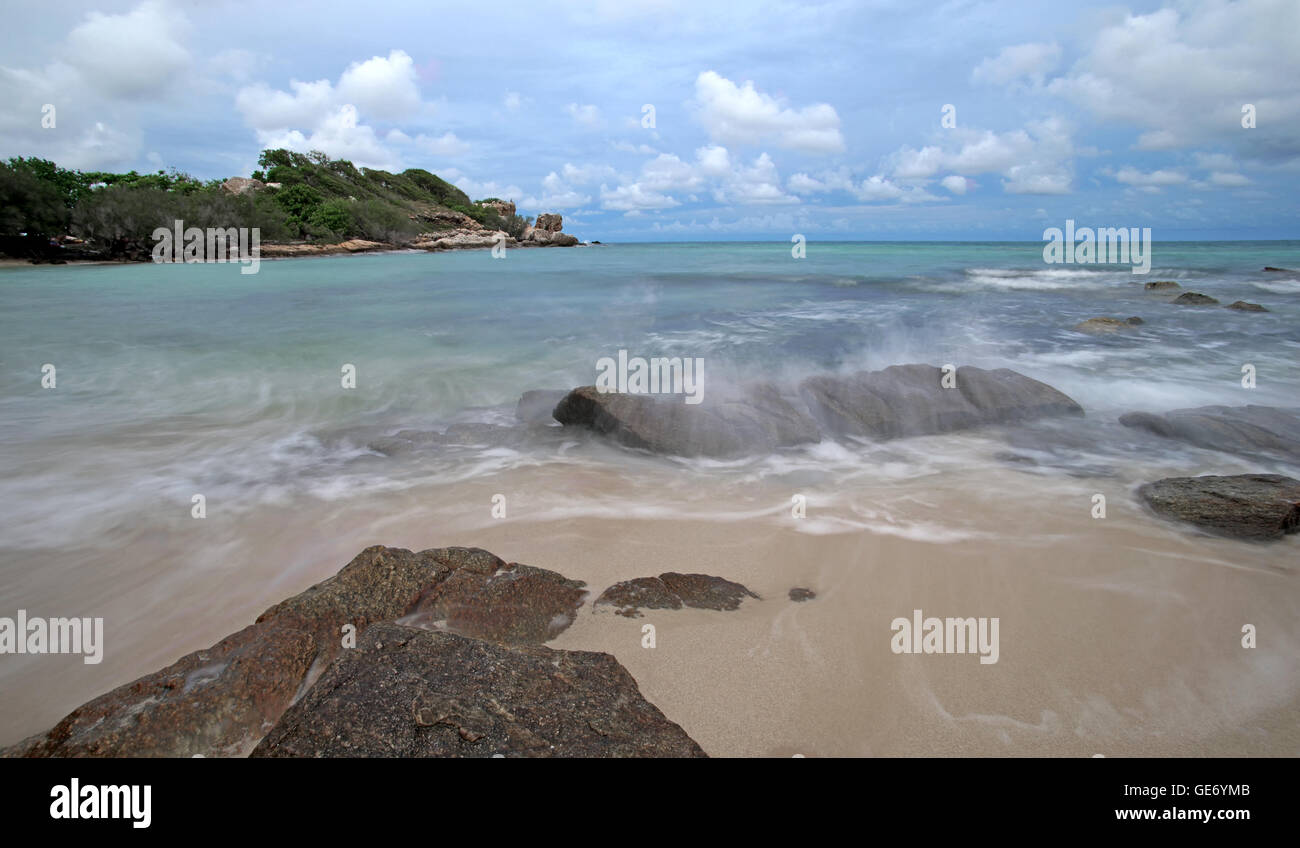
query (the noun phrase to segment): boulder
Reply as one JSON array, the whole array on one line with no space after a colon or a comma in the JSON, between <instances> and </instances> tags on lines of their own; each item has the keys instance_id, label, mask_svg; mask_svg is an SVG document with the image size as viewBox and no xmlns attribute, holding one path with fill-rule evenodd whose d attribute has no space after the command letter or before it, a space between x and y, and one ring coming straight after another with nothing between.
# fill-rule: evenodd
<instances>
[{"instance_id":1,"label":"boulder","mask_svg":"<svg viewBox=\"0 0 1300 848\"><path fill-rule=\"evenodd\" d=\"M791 601L802 602L816 598L816 593L811 589L800 587L794 587L789 590L788 596Z\"/></svg>"},{"instance_id":2,"label":"boulder","mask_svg":"<svg viewBox=\"0 0 1300 848\"><path fill-rule=\"evenodd\" d=\"M1083 415L1083 410L1075 401L1048 385L1008 369L987 370L965 365L955 371L955 388L943 388L943 369L925 364L895 365L879 371L863 372L846 377L826 376L809 378L800 383L800 393L814 417L826 431L836 435L859 436L882 439L934 434L993 424L1007 423L1057 415Z\"/></svg>"},{"instance_id":3,"label":"boulder","mask_svg":"<svg viewBox=\"0 0 1300 848\"><path fill-rule=\"evenodd\" d=\"M495 200L489 200L485 201L478 201L477 204L482 207L491 210L503 218L508 218L516 214L516 207L514 203L509 201Z\"/></svg>"},{"instance_id":4,"label":"boulder","mask_svg":"<svg viewBox=\"0 0 1300 848\"><path fill-rule=\"evenodd\" d=\"M680 609L684 607L725 611L738 609L745 597L760 599L757 595L741 584L710 575L668 572L655 577L637 578L612 585L603 592L593 604L593 612L598 606L608 605L616 607L615 612L626 617L640 617L640 609Z\"/></svg>"},{"instance_id":5,"label":"boulder","mask_svg":"<svg viewBox=\"0 0 1300 848\"><path fill-rule=\"evenodd\" d=\"M1171 302L1180 305L1212 305L1220 303L1217 299L1200 293L1192 292L1185 292Z\"/></svg>"},{"instance_id":6,"label":"boulder","mask_svg":"<svg viewBox=\"0 0 1300 848\"><path fill-rule=\"evenodd\" d=\"M561 214L552 213L539 214L534 225L535 229L551 232L561 232L563 220Z\"/></svg>"},{"instance_id":7,"label":"boulder","mask_svg":"<svg viewBox=\"0 0 1300 848\"><path fill-rule=\"evenodd\" d=\"M436 238L418 240L411 245L416 248L430 250L478 249L491 248L502 242L508 247L515 246L515 240L503 231L471 230L460 230L447 235L442 235Z\"/></svg>"},{"instance_id":8,"label":"boulder","mask_svg":"<svg viewBox=\"0 0 1300 848\"><path fill-rule=\"evenodd\" d=\"M1266 406L1248 405L1239 407L1211 406L1175 410L1162 414L1139 412L1126 413L1118 419L1122 425L1144 430L1165 438L1180 440L1200 447L1241 455L1274 454L1300 463L1300 411Z\"/></svg>"},{"instance_id":9,"label":"boulder","mask_svg":"<svg viewBox=\"0 0 1300 848\"><path fill-rule=\"evenodd\" d=\"M357 648L343 654L301 700L289 708L253 752L256 757L704 757L704 751L680 728L643 697L634 679L612 656L603 653L553 650L543 647L509 647L446 633L424 631L390 623L373 625L360 637Z\"/></svg>"},{"instance_id":10,"label":"boulder","mask_svg":"<svg viewBox=\"0 0 1300 848\"><path fill-rule=\"evenodd\" d=\"M1144 289L1149 291L1154 290L1168 290L1181 288L1176 281L1153 281L1145 284Z\"/></svg>"},{"instance_id":11,"label":"boulder","mask_svg":"<svg viewBox=\"0 0 1300 848\"><path fill-rule=\"evenodd\" d=\"M1298 273L1289 269L1270 266L1264 266L1263 271L1267 272L1290 273Z\"/></svg>"},{"instance_id":12,"label":"boulder","mask_svg":"<svg viewBox=\"0 0 1300 848\"><path fill-rule=\"evenodd\" d=\"M266 188L267 184L260 180L251 178L237 177L231 177L222 183L221 188L228 193L234 195L240 195Z\"/></svg>"},{"instance_id":13,"label":"boulder","mask_svg":"<svg viewBox=\"0 0 1300 848\"><path fill-rule=\"evenodd\" d=\"M1261 305L1244 301L1238 300L1225 308L1241 311L1258 312L1267 312L1271 311Z\"/></svg>"},{"instance_id":14,"label":"boulder","mask_svg":"<svg viewBox=\"0 0 1300 848\"><path fill-rule=\"evenodd\" d=\"M172 665L113 690L77 708L50 730L2 751L0 755L40 757L113 756L148 757L241 756L249 752L295 698L310 688L322 671L343 651L344 625L351 625L358 634L371 624L411 616L417 622L501 642L537 643L568 626L582 600L582 584L548 571L504 562L484 549L442 548L419 552L376 546L364 550L338 574L267 610L253 624L210 647L185 656Z\"/></svg>"},{"instance_id":15,"label":"boulder","mask_svg":"<svg viewBox=\"0 0 1300 848\"><path fill-rule=\"evenodd\" d=\"M550 241L550 246L565 247L569 247L576 246L580 243L578 237L560 232L552 233Z\"/></svg>"},{"instance_id":16,"label":"boulder","mask_svg":"<svg viewBox=\"0 0 1300 848\"><path fill-rule=\"evenodd\" d=\"M1138 496L1155 512L1163 517L1188 522L1214 535L1253 540L1272 540L1300 530L1300 480L1274 474L1247 474L1249 475L1169 478L1143 485L1138 490Z\"/></svg>"},{"instance_id":17,"label":"boulder","mask_svg":"<svg viewBox=\"0 0 1300 848\"><path fill-rule=\"evenodd\" d=\"M1095 334L1110 334L1130 329L1134 326L1144 323L1140 318L1132 318L1125 320L1109 317L1094 317L1084 321L1074 327L1074 331Z\"/></svg>"},{"instance_id":18,"label":"boulder","mask_svg":"<svg viewBox=\"0 0 1300 848\"><path fill-rule=\"evenodd\" d=\"M736 456L821 440L815 423L785 400L774 386L760 383L728 398L716 391L698 404L686 404L684 395L659 395L600 392L594 385L577 388L567 394L554 408L553 417L566 426L580 426L609 436L626 446L679 456Z\"/></svg>"}]
</instances>

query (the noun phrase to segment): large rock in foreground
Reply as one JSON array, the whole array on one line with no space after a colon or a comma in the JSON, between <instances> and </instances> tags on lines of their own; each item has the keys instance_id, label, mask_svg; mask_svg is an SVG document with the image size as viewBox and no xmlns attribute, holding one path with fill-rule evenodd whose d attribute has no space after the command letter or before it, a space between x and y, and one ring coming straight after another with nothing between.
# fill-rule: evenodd
<instances>
[{"instance_id":1,"label":"large rock in foreground","mask_svg":"<svg viewBox=\"0 0 1300 848\"><path fill-rule=\"evenodd\" d=\"M1216 535L1255 540L1272 540L1300 530L1300 480L1278 475L1239 475L1169 478L1143 485L1138 490L1139 497L1161 516L1191 523Z\"/></svg>"},{"instance_id":2,"label":"large rock in foreground","mask_svg":"<svg viewBox=\"0 0 1300 848\"><path fill-rule=\"evenodd\" d=\"M816 420L831 434L885 439L942 433L993 424L1000 424L1058 415L1083 415L1083 409L1069 397L1046 384L1008 369L987 370L969 366L956 369L954 388L944 388L942 368L921 364L908 364L842 377L823 376L806 379L800 386L800 392Z\"/></svg>"},{"instance_id":3,"label":"large rock in foreground","mask_svg":"<svg viewBox=\"0 0 1300 848\"><path fill-rule=\"evenodd\" d=\"M1264 453L1282 456L1300 463L1300 411L1254 405L1241 407L1213 406L1174 410L1162 415L1142 412L1127 413L1118 419L1122 425L1147 431L1162 437L1184 441L1200 447L1247 456Z\"/></svg>"},{"instance_id":4,"label":"large rock in foreground","mask_svg":"<svg viewBox=\"0 0 1300 848\"><path fill-rule=\"evenodd\" d=\"M686 733L643 697L634 679L612 656L602 653L552 650L544 647L508 647L446 633L424 631L395 624L379 624L363 633L357 647L338 659L301 701L290 707L252 754L259 757L490 757L494 755L536 757L704 757L704 752Z\"/></svg>"},{"instance_id":5,"label":"large rock in foreground","mask_svg":"<svg viewBox=\"0 0 1300 848\"><path fill-rule=\"evenodd\" d=\"M48 732L1 751L4 756L237 756L247 754L295 698L301 695L344 648L345 624L360 632L372 624L409 616L414 623L500 642L537 644L567 627L584 599L582 584L550 571L505 562L481 548L443 548L419 552L376 546L362 552L338 574L265 611L256 622L207 649L191 653L170 666L108 692L73 711Z\"/></svg>"},{"instance_id":6,"label":"large rock in foreground","mask_svg":"<svg viewBox=\"0 0 1300 848\"><path fill-rule=\"evenodd\" d=\"M731 456L754 452L768 452L776 448L820 441L820 435L814 422L784 399L774 387L760 384L729 400L718 395L693 405L686 403L684 395L659 395L600 392L594 385L573 389L555 408L552 416L562 424L583 427L610 436L624 445L664 454L687 456Z\"/></svg>"}]
</instances>

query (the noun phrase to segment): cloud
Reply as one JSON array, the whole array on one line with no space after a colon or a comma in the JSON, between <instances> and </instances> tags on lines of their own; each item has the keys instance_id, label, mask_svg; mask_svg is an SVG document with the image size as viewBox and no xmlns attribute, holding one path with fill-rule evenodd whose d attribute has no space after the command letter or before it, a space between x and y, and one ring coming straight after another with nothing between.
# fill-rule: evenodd
<instances>
[{"instance_id":1,"label":"cloud","mask_svg":"<svg viewBox=\"0 0 1300 848\"><path fill-rule=\"evenodd\" d=\"M591 104L580 105L576 103L569 103L565 108L565 112L570 115L577 125L587 128L600 128L604 123L599 107Z\"/></svg>"},{"instance_id":2,"label":"cloud","mask_svg":"<svg viewBox=\"0 0 1300 848\"><path fill-rule=\"evenodd\" d=\"M180 43L187 25L185 15L156 0L146 0L127 13L116 15L93 12L68 34L65 54L68 62L79 71L87 84L108 97L148 99L166 90L191 63L189 51Z\"/></svg>"},{"instance_id":3,"label":"cloud","mask_svg":"<svg viewBox=\"0 0 1300 848\"><path fill-rule=\"evenodd\" d=\"M1054 43L1028 43L1004 48L997 56L983 60L972 72L972 81L999 84L1006 84L1024 77L1037 85L1041 85L1047 72L1052 70L1059 64L1061 57L1061 47Z\"/></svg>"},{"instance_id":4,"label":"cloud","mask_svg":"<svg viewBox=\"0 0 1300 848\"><path fill-rule=\"evenodd\" d=\"M941 180L940 183L943 187L952 193L958 195L966 195L969 185L966 177L955 175L949 175Z\"/></svg>"},{"instance_id":5,"label":"cloud","mask_svg":"<svg viewBox=\"0 0 1300 848\"><path fill-rule=\"evenodd\" d=\"M601 206L606 209L627 212L663 209L680 205L679 201L669 196L646 189L636 182L611 189L601 186Z\"/></svg>"},{"instance_id":6,"label":"cloud","mask_svg":"<svg viewBox=\"0 0 1300 848\"><path fill-rule=\"evenodd\" d=\"M692 106L698 119L706 130L711 140L725 144L758 144L770 138L777 147L812 153L842 152L845 148L838 114L832 106L821 102L798 109L785 107L779 100L757 90L752 82L746 81L741 87L711 70L698 74Z\"/></svg>"},{"instance_id":7,"label":"cloud","mask_svg":"<svg viewBox=\"0 0 1300 848\"><path fill-rule=\"evenodd\" d=\"M1184 173L1172 170L1157 170L1150 172L1143 172L1130 166L1125 166L1113 175L1118 182L1130 185L1139 186L1152 186L1163 187L1183 184L1188 182L1188 176Z\"/></svg>"},{"instance_id":8,"label":"cloud","mask_svg":"<svg viewBox=\"0 0 1300 848\"><path fill-rule=\"evenodd\" d=\"M503 99L503 105L508 109L513 111L519 109L522 104L522 96L517 92L507 92Z\"/></svg>"},{"instance_id":9,"label":"cloud","mask_svg":"<svg viewBox=\"0 0 1300 848\"><path fill-rule=\"evenodd\" d=\"M967 128L945 130L942 134L943 142L916 149L905 146L887 158L893 178L904 182L930 179L945 171L966 174L998 173L1004 177L1003 190L1013 194L1060 194L1069 192L1072 182L1074 149L1069 126L1060 118L1051 117L1030 123L1024 128L1005 132Z\"/></svg>"},{"instance_id":10,"label":"cloud","mask_svg":"<svg viewBox=\"0 0 1300 848\"><path fill-rule=\"evenodd\" d=\"M376 56L364 61L351 63L339 78L336 96L340 101L356 106L359 111L370 117L386 120L397 120L411 115L421 107L421 101L414 63L411 57L403 51L394 49L385 57Z\"/></svg>"}]
</instances>

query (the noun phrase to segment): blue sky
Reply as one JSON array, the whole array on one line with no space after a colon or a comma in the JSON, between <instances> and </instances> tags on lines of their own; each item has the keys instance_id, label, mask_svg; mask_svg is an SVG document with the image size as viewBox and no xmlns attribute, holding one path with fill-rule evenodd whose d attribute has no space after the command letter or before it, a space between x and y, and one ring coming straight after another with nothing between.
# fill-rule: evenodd
<instances>
[{"instance_id":1,"label":"blue sky","mask_svg":"<svg viewBox=\"0 0 1300 848\"><path fill-rule=\"evenodd\" d=\"M828 239L1041 239L1043 229L1074 218L1080 226L1151 227L1155 239L1300 238L1300 3L1295 0L1106 4L1038 2L883 2L713 3L696 0L602 0L592 3L266 3L91 0L8 10L0 47L0 156L35 155L83 169L179 168L204 178L249 174L263 146L317 149L374 168L424 167L451 180L473 196L514 198L523 213L562 212L567 232L600 240ZM55 105L55 128L40 125L45 103ZM1245 105L1254 106L1255 127L1242 127Z\"/></svg>"}]
</instances>

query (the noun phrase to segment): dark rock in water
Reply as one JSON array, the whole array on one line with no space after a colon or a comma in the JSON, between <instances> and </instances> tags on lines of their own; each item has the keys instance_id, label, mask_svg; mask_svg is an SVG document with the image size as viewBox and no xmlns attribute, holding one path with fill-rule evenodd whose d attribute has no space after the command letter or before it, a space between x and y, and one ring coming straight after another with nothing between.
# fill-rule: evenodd
<instances>
[{"instance_id":1,"label":"dark rock in water","mask_svg":"<svg viewBox=\"0 0 1300 848\"><path fill-rule=\"evenodd\" d=\"M1262 453L1275 454L1300 463L1300 411L1264 406L1249 405L1241 407L1213 406L1174 410L1162 415L1142 412L1127 413L1118 419L1122 425L1145 430L1162 437L1184 441L1200 447L1248 456Z\"/></svg>"},{"instance_id":2,"label":"dark rock in water","mask_svg":"<svg viewBox=\"0 0 1300 848\"><path fill-rule=\"evenodd\" d=\"M1261 305L1244 301L1238 300L1225 308L1241 311L1260 312L1267 312L1271 311Z\"/></svg>"},{"instance_id":3,"label":"dark rock in water","mask_svg":"<svg viewBox=\"0 0 1300 848\"><path fill-rule=\"evenodd\" d=\"M1180 285L1174 281L1153 281L1145 284L1144 289L1147 290L1164 290L1180 288Z\"/></svg>"},{"instance_id":4,"label":"dark rock in water","mask_svg":"<svg viewBox=\"0 0 1300 848\"><path fill-rule=\"evenodd\" d=\"M1297 273L1297 272L1287 269L1269 266L1265 266L1262 271L1269 272L1292 273Z\"/></svg>"},{"instance_id":5,"label":"dark rock in water","mask_svg":"<svg viewBox=\"0 0 1300 848\"><path fill-rule=\"evenodd\" d=\"M816 593L810 589L800 587L790 588L788 595L791 601L802 602L816 598Z\"/></svg>"},{"instance_id":6,"label":"dark rock in water","mask_svg":"<svg viewBox=\"0 0 1300 848\"><path fill-rule=\"evenodd\" d=\"M508 647L446 633L430 632L390 623L373 625L359 637L357 648L341 655L301 700L289 708L253 752L254 757L490 757L494 755L530 757L704 757L704 751L679 727L642 696L634 679L612 656L603 653L553 650L543 647Z\"/></svg>"},{"instance_id":7,"label":"dark rock in water","mask_svg":"<svg viewBox=\"0 0 1300 848\"><path fill-rule=\"evenodd\" d=\"M1164 517L1188 522L1216 535L1253 540L1271 540L1300 530L1300 480L1279 475L1262 474L1258 475L1208 476L1163 479L1140 487L1137 493L1155 512Z\"/></svg>"},{"instance_id":8,"label":"dark rock in water","mask_svg":"<svg viewBox=\"0 0 1300 848\"><path fill-rule=\"evenodd\" d=\"M344 624L360 632L374 622L390 621L413 613L432 612L446 617L448 624L500 640L539 641L561 625L560 616L572 617L582 593L577 584L549 571L507 564L484 549L442 548L419 553L376 545L362 552L338 574L267 610L252 624L209 648L189 654L168 667L110 691L74 710L51 730L1 752L5 756L240 756L250 751L294 698L311 686L321 671L343 650ZM483 603L484 609L468 611L466 604Z\"/></svg>"},{"instance_id":9,"label":"dark rock in water","mask_svg":"<svg viewBox=\"0 0 1300 848\"><path fill-rule=\"evenodd\" d=\"M1185 292L1171 302L1175 304L1186 305L1211 305L1220 303L1217 299L1195 292Z\"/></svg>"},{"instance_id":10,"label":"dark rock in water","mask_svg":"<svg viewBox=\"0 0 1300 848\"><path fill-rule=\"evenodd\" d=\"M1081 322L1072 329L1076 331L1096 334L1111 333L1128 330L1133 326L1143 323L1140 318L1123 320L1111 317L1094 317Z\"/></svg>"},{"instance_id":11,"label":"dark rock in water","mask_svg":"<svg viewBox=\"0 0 1300 848\"><path fill-rule=\"evenodd\" d=\"M1127 324L1136 326L1138 325L1142 325L1145 323L1143 319L1136 316L1132 316L1126 319Z\"/></svg>"},{"instance_id":12,"label":"dark rock in water","mask_svg":"<svg viewBox=\"0 0 1300 848\"><path fill-rule=\"evenodd\" d=\"M804 380L799 389L813 415L825 429L835 434L887 438L932 434L1058 415L1083 415L1083 409L1068 396L1043 383L1007 369L988 370L967 366L955 370L955 388L942 387L943 369L919 364L892 366L879 371L861 373L847 377L815 377Z\"/></svg>"},{"instance_id":13,"label":"dark rock in water","mask_svg":"<svg viewBox=\"0 0 1300 848\"><path fill-rule=\"evenodd\" d=\"M738 609L745 597L760 599L757 595L741 584L705 574L685 574L670 572L657 577L641 578L620 582L611 586L594 602L592 606L611 605L616 607L615 613L628 617L639 617L641 609L678 609L688 607L723 611Z\"/></svg>"},{"instance_id":14,"label":"dark rock in water","mask_svg":"<svg viewBox=\"0 0 1300 848\"><path fill-rule=\"evenodd\" d=\"M594 385L574 389L554 408L554 418L567 426L581 426L609 436L627 446L661 453L685 456L731 456L820 441L820 436L814 423L785 400L773 386L762 384L750 387L739 396L729 398L717 393L698 404L686 404L684 395L658 395L599 392Z\"/></svg>"},{"instance_id":15,"label":"dark rock in water","mask_svg":"<svg viewBox=\"0 0 1300 848\"><path fill-rule=\"evenodd\" d=\"M553 390L532 390L524 392L517 403L515 415L518 420L530 424L552 425L557 423L552 413L557 404L568 394L569 390L565 389Z\"/></svg>"}]
</instances>

